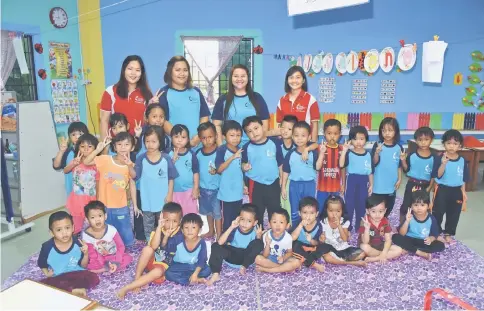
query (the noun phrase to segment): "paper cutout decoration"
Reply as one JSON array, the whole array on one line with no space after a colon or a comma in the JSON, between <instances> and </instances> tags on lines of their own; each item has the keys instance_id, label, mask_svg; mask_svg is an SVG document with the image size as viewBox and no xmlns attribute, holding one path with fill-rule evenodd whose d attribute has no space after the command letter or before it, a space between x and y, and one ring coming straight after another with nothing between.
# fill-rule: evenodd
<instances>
[{"instance_id":1,"label":"paper cutout decoration","mask_svg":"<svg viewBox=\"0 0 484 311\"><path fill-rule=\"evenodd\" d=\"M358 67L361 72L366 73L366 69L364 67L364 61L367 51L360 51L358 54Z\"/></svg>"},{"instance_id":2,"label":"paper cutout decoration","mask_svg":"<svg viewBox=\"0 0 484 311\"><path fill-rule=\"evenodd\" d=\"M44 53L43 52L43 45L40 43L36 43L34 46L35 51L40 54Z\"/></svg>"},{"instance_id":3,"label":"paper cutout decoration","mask_svg":"<svg viewBox=\"0 0 484 311\"><path fill-rule=\"evenodd\" d=\"M394 104L395 102L396 88L396 80L381 80L380 91L380 104Z\"/></svg>"},{"instance_id":4,"label":"paper cutout decoration","mask_svg":"<svg viewBox=\"0 0 484 311\"><path fill-rule=\"evenodd\" d=\"M475 62L480 61L484 61L484 54L480 51L476 50L471 53L472 60Z\"/></svg>"},{"instance_id":5,"label":"paper cutout decoration","mask_svg":"<svg viewBox=\"0 0 484 311\"><path fill-rule=\"evenodd\" d=\"M468 96L475 96L477 94L477 90L474 86L470 86L465 89L467 97Z\"/></svg>"},{"instance_id":6,"label":"paper cutout decoration","mask_svg":"<svg viewBox=\"0 0 484 311\"><path fill-rule=\"evenodd\" d=\"M371 74L376 72L378 70L379 66L379 54L377 50L376 49L372 49L366 54L364 62L364 67L366 71L367 72Z\"/></svg>"},{"instance_id":7,"label":"paper cutout decoration","mask_svg":"<svg viewBox=\"0 0 484 311\"><path fill-rule=\"evenodd\" d=\"M312 55L310 54L306 54L303 59L303 68L304 72L308 73L310 71L312 62Z\"/></svg>"},{"instance_id":8,"label":"paper cutout decoration","mask_svg":"<svg viewBox=\"0 0 484 311\"><path fill-rule=\"evenodd\" d=\"M467 77L469 83L472 84L480 84L482 82L480 78L475 74L472 74Z\"/></svg>"},{"instance_id":9,"label":"paper cutout decoration","mask_svg":"<svg viewBox=\"0 0 484 311\"><path fill-rule=\"evenodd\" d=\"M263 53L263 49L259 44L258 46L253 48L253 53L256 54L261 54Z\"/></svg>"},{"instance_id":10,"label":"paper cutout decoration","mask_svg":"<svg viewBox=\"0 0 484 311\"><path fill-rule=\"evenodd\" d=\"M463 77L462 73L459 72L454 75L454 82L453 80L454 85L461 85L462 83Z\"/></svg>"},{"instance_id":11,"label":"paper cutout decoration","mask_svg":"<svg viewBox=\"0 0 484 311\"><path fill-rule=\"evenodd\" d=\"M397 59L397 64L400 70L405 71L412 69L415 64L416 60L416 50L415 52L412 44L405 44L399 51Z\"/></svg>"},{"instance_id":12,"label":"paper cutout decoration","mask_svg":"<svg viewBox=\"0 0 484 311\"><path fill-rule=\"evenodd\" d=\"M321 71L323 62L323 55L319 54L315 55L314 56L312 62L312 66L311 68L314 73L317 74Z\"/></svg>"},{"instance_id":13,"label":"paper cutout decoration","mask_svg":"<svg viewBox=\"0 0 484 311\"><path fill-rule=\"evenodd\" d=\"M483 71L482 70L482 66L478 63L474 63L469 66L469 70L474 73L479 72Z\"/></svg>"},{"instance_id":14,"label":"paper cutout decoration","mask_svg":"<svg viewBox=\"0 0 484 311\"><path fill-rule=\"evenodd\" d=\"M323 77L325 78L320 78L319 83L319 102L326 103L333 103L336 95L336 82L334 77Z\"/></svg>"},{"instance_id":15,"label":"paper cutout decoration","mask_svg":"<svg viewBox=\"0 0 484 311\"><path fill-rule=\"evenodd\" d=\"M46 71L43 69L39 69L38 72L38 76L43 80L45 80L47 77Z\"/></svg>"},{"instance_id":16,"label":"paper cutout decoration","mask_svg":"<svg viewBox=\"0 0 484 311\"><path fill-rule=\"evenodd\" d=\"M303 56L300 54L297 59L297 66L303 67L302 66L303 60Z\"/></svg>"},{"instance_id":17,"label":"paper cutout decoration","mask_svg":"<svg viewBox=\"0 0 484 311\"><path fill-rule=\"evenodd\" d=\"M336 69L340 75L346 73L346 55L344 52L340 52L336 57L335 63Z\"/></svg>"},{"instance_id":18,"label":"paper cutout decoration","mask_svg":"<svg viewBox=\"0 0 484 311\"><path fill-rule=\"evenodd\" d=\"M297 60L295 56L290 56L289 61L290 68L291 67L296 66L297 64Z\"/></svg>"},{"instance_id":19,"label":"paper cutout decoration","mask_svg":"<svg viewBox=\"0 0 484 311\"><path fill-rule=\"evenodd\" d=\"M354 104L366 104L367 96L368 79L356 79L352 81L352 88L351 103Z\"/></svg>"},{"instance_id":20,"label":"paper cutout decoration","mask_svg":"<svg viewBox=\"0 0 484 311\"><path fill-rule=\"evenodd\" d=\"M429 41L423 43L422 62L422 82L431 83L441 83L444 63L444 55L448 45L445 41Z\"/></svg>"},{"instance_id":21,"label":"paper cutout decoration","mask_svg":"<svg viewBox=\"0 0 484 311\"><path fill-rule=\"evenodd\" d=\"M386 47L380 52L379 59L379 64L382 71L386 73L390 72L393 68L395 63L395 53L392 47Z\"/></svg>"},{"instance_id":22,"label":"paper cutout decoration","mask_svg":"<svg viewBox=\"0 0 484 311\"><path fill-rule=\"evenodd\" d=\"M332 53L327 53L329 54L324 55L323 60L323 64L322 68L323 72L327 74L331 73L332 69L333 69L334 59Z\"/></svg>"},{"instance_id":23,"label":"paper cutout decoration","mask_svg":"<svg viewBox=\"0 0 484 311\"><path fill-rule=\"evenodd\" d=\"M350 51L346 57L346 69L349 74L352 74L356 72L358 68L358 54L354 51Z\"/></svg>"}]
</instances>

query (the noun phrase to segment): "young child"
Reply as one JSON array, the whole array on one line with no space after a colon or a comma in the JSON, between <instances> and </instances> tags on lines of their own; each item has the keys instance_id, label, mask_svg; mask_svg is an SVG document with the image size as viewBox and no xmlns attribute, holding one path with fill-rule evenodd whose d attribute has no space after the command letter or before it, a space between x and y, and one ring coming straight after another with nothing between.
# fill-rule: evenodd
<instances>
[{"instance_id":1,"label":"young child","mask_svg":"<svg viewBox=\"0 0 484 311\"><path fill-rule=\"evenodd\" d=\"M89 261L87 269L95 273L101 273L106 272L113 273L117 271L122 270L132 261L132 257L125 252L125 246L120 236L115 227L105 224L107 217L105 205L99 201L90 201L84 208L85 214L90 226L82 232L82 239L88 247Z\"/></svg>"},{"instance_id":2,"label":"young child","mask_svg":"<svg viewBox=\"0 0 484 311\"><path fill-rule=\"evenodd\" d=\"M46 277L41 282L48 285L70 292L76 295L87 296L86 290L94 287L100 282L98 277L95 273L85 270L89 261L88 248L84 243L73 236L73 223L72 218L66 211L59 211L49 215L49 230L52 238L43 244L38 258L38 265Z\"/></svg>"},{"instance_id":3,"label":"young child","mask_svg":"<svg viewBox=\"0 0 484 311\"><path fill-rule=\"evenodd\" d=\"M282 183L282 199L287 200L286 185L287 179L292 180L289 187L291 211L291 227L296 228L301 220L298 207L301 199L307 196L314 196L316 191L316 185L317 171L322 167L322 156L316 151L310 151L307 160L302 160L302 154L309 142L310 136L310 126L304 121L298 121L293 128L293 140L297 147L289 152L284 159Z\"/></svg>"},{"instance_id":4,"label":"young child","mask_svg":"<svg viewBox=\"0 0 484 311\"><path fill-rule=\"evenodd\" d=\"M112 144L116 153L116 156L102 155L98 156L110 142L109 136L102 142L100 142L94 152L87 156L83 161L86 165L95 165L99 172L98 191L97 196L99 201L103 202L107 208L107 218L106 223L114 226L117 230L126 246L130 246L134 241L134 237L130 219L130 211L128 206L127 191L129 189L133 203L135 216L141 215L141 211L137 207L135 182L132 178L136 178L136 173L134 169L129 154L133 150L134 138L127 132L121 132L113 138Z\"/></svg>"},{"instance_id":5,"label":"young child","mask_svg":"<svg viewBox=\"0 0 484 311\"><path fill-rule=\"evenodd\" d=\"M211 249L211 255L209 261L209 265L213 275L207 283L209 286L220 280L220 273L222 266L224 260L230 264L235 265L240 265L240 274L243 275L246 273L246 269L255 262L256 256L260 254L264 247L261 239L262 233L262 227L257 225L256 212L256 206L250 203L242 204L240 214L231 224L228 230L219 237L217 242L212 244Z\"/></svg>"},{"instance_id":6,"label":"young child","mask_svg":"<svg viewBox=\"0 0 484 311\"><path fill-rule=\"evenodd\" d=\"M184 215L181 224L181 229L183 234L184 240L177 244L175 253L172 264L170 264L165 274L167 280L183 285L186 285L200 283L207 283L206 279L211 273L209 266L207 264L207 247L205 241L199 237L199 234L203 225L203 221L199 215L192 213Z\"/></svg>"},{"instance_id":7,"label":"young child","mask_svg":"<svg viewBox=\"0 0 484 311\"><path fill-rule=\"evenodd\" d=\"M135 137L137 138L137 142L135 150L138 150L138 155L141 155L146 152L146 147L144 141L144 136L146 132L147 127L155 125L160 126L163 130L165 122L165 109L161 105L157 104L149 104L146 109L145 114L146 121L147 125L141 128L141 120L138 124L136 120ZM171 145L170 140L168 135L164 135L164 141L165 149L161 150L168 153L171 149Z\"/></svg>"},{"instance_id":8,"label":"young child","mask_svg":"<svg viewBox=\"0 0 484 311\"><path fill-rule=\"evenodd\" d=\"M424 190L419 190L412 193L412 206L408 209L405 220L401 225L399 229L399 234L393 234L392 239L393 243L403 249L404 253L409 252L415 254L428 260L432 259L432 253L440 252L445 249L445 244L442 242L437 240L439 233L438 223L434 217L434 216L429 213L430 198L429 193Z\"/></svg>"},{"instance_id":9,"label":"young child","mask_svg":"<svg viewBox=\"0 0 484 311\"><path fill-rule=\"evenodd\" d=\"M293 257L292 244L292 236L286 231L289 227L289 215L287 211L281 208L280 208L273 211L269 223L270 229L263 235L264 249L262 255L257 255L255 260L256 266L256 270L260 272L276 273L281 272L290 272L294 271L301 266L301 262L295 257Z\"/></svg>"},{"instance_id":10,"label":"young child","mask_svg":"<svg viewBox=\"0 0 484 311\"><path fill-rule=\"evenodd\" d=\"M365 253L367 257L365 259L366 262L377 262L384 263L388 260L400 256L401 252L400 248L392 244L391 234L392 230L388 219L384 215L386 214L385 199L379 195L372 194L366 201L366 214L362 221L362 227L360 224L358 242L361 248Z\"/></svg>"},{"instance_id":11,"label":"young child","mask_svg":"<svg viewBox=\"0 0 484 311\"><path fill-rule=\"evenodd\" d=\"M396 196L396 191L400 187L402 171L401 167L401 163L405 160L406 154L403 148L400 144L400 133L398 121L395 118L387 117L381 121L379 128L379 137L380 143L376 142L374 143L371 154L372 154L373 165L375 166L374 172L373 193L384 198L386 210L385 217L388 217L393 209Z\"/></svg>"},{"instance_id":12,"label":"young child","mask_svg":"<svg viewBox=\"0 0 484 311\"><path fill-rule=\"evenodd\" d=\"M324 122L323 126L325 141L321 144L320 153L322 157L322 166L318 176L317 199L319 203L319 213L321 215L325 200L331 195L342 195L344 192L345 181L346 177L344 173L345 169L339 167L339 160L343 147L338 143L341 136L341 122L335 119L329 119Z\"/></svg>"},{"instance_id":13,"label":"young child","mask_svg":"<svg viewBox=\"0 0 484 311\"><path fill-rule=\"evenodd\" d=\"M171 202L164 205L160 217L156 231L152 232L150 238L148 245L144 247L139 258L135 274L134 281L120 289L117 293L118 298L123 299L127 293L131 291L135 292L139 292L141 288L153 282L157 284L163 283L166 280L164 275L166 270L172 262L178 244L183 243L184 239L182 232L180 229L180 224L182 217L182 207L177 203ZM146 271L146 274L142 274Z\"/></svg>"},{"instance_id":14,"label":"young child","mask_svg":"<svg viewBox=\"0 0 484 311\"><path fill-rule=\"evenodd\" d=\"M173 148L170 152L170 155L174 163L179 176L175 179L174 184L173 202L179 203L182 207L184 215L198 212L197 204L197 200L199 196L199 183L200 179L199 168L199 162L194 152L190 149L190 145L188 128L184 125L180 124L176 124L171 131L171 135L173 144Z\"/></svg>"},{"instance_id":15,"label":"young child","mask_svg":"<svg viewBox=\"0 0 484 311\"><path fill-rule=\"evenodd\" d=\"M99 178L97 168L93 165L89 166L85 165L82 161L85 157L91 154L99 143L96 137L90 134L85 134L78 138L75 148L76 158L63 169L65 174L72 172L73 186L73 190L69 195L65 206L72 216L74 225L74 234L79 234L83 229L83 225L85 222L84 206L91 201L96 200L96 182Z\"/></svg>"},{"instance_id":16,"label":"young child","mask_svg":"<svg viewBox=\"0 0 484 311\"><path fill-rule=\"evenodd\" d=\"M412 192L419 190L424 190L430 193L430 192L433 187L434 180L432 176L437 174L433 171L435 155L431 152L430 147L434 137L434 133L432 129L428 127L419 127L414 134L415 141L418 147L416 151L409 154L404 161L400 162L405 173L407 173L408 179L405 189L403 202L400 208L400 223L404 222L407 212L411 205Z\"/></svg>"},{"instance_id":17,"label":"young child","mask_svg":"<svg viewBox=\"0 0 484 311\"><path fill-rule=\"evenodd\" d=\"M172 160L169 155L163 152L165 143L163 129L159 126L148 126L143 137L145 146L147 151L137 158L135 167L136 173L135 181L139 182L141 203L143 214L143 222L145 239L149 240L150 235L157 225L158 220L164 203L173 202L174 179L178 177L178 173Z\"/></svg>"},{"instance_id":18,"label":"young child","mask_svg":"<svg viewBox=\"0 0 484 311\"><path fill-rule=\"evenodd\" d=\"M359 248L350 246L348 242L349 238L349 230L350 222L345 217L346 213L345 208L345 204L343 200L340 196L336 196L330 195L325 202L321 216L322 233L319 238L319 242L328 244L331 248L329 253L323 254L323 259L328 263L338 265L345 265L366 266L366 262L361 260L365 257L365 253Z\"/></svg>"},{"instance_id":19,"label":"young child","mask_svg":"<svg viewBox=\"0 0 484 311\"><path fill-rule=\"evenodd\" d=\"M121 113L112 113L109 118L110 134L111 136L112 133L113 137L122 132L128 132L129 130L129 124L127 119L125 115ZM107 150L107 154L112 155L116 155L112 146L108 146L110 147L105 150Z\"/></svg>"},{"instance_id":20,"label":"young child","mask_svg":"<svg viewBox=\"0 0 484 311\"><path fill-rule=\"evenodd\" d=\"M222 131L226 144L219 147L216 153L215 165L217 173L221 175L220 180L220 186L218 191L217 198L221 201L223 220L223 231L225 232L240 213L244 189L243 173L241 169L241 159L242 150L238 146L240 142L242 134L242 128L240 124L232 120L226 120L223 125Z\"/></svg>"},{"instance_id":21,"label":"young child","mask_svg":"<svg viewBox=\"0 0 484 311\"><path fill-rule=\"evenodd\" d=\"M74 148L80 136L88 133L88 128L84 123L80 122L74 122L69 125L68 130L68 137L67 141L63 136L61 139L59 146L59 150L56 156L53 160L53 166L54 170L63 170L67 164L72 162L75 157ZM65 188L66 194L68 197L73 188L72 173L68 173L64 175L65 179Z\"/></svg>"},{"instance_id":22,"label":"young child","mask_svg":"<svg viewBox=\"0 0 484 311\"><path fill-rule=\"evenodd\" d=\"M257 208L257 219L260 219L262 225L266 208L267 208L268 216L270 218L274 210L280 208L280 203L281 189L280 178L282 174L282 148L275 140L266 136L262 126L262 120L257 116L252 116L244 119L242 126L251 141L242 147L242 167L248 180L249 196L250 200Z\"/></svg>"},{"instance_id":23,"label":"young child","mask_svg":"<svg viewBox=\"0 0 484 311\"><path fill-rule=\"evenodd\" d=\"M297 258L307 267L311 267L320 272L324 272L324 265L315 262L324 255L332 250L332 247L325 243L319 243L319 239L322 232L322 227L318 220L318 201L313 197L303 197L299 203L299 213L302 220L292 233L291 233L293 241L293 256Z\"/></svg>"},{"instance_id":24,"label":"young child","mask_svg":"<svg viewBox=\"0 0 484 311\"><path fill-rule=\"evenodd\" d=\"M344 144L342 153L339 160L340 168L346 168L345 201L349 219L349 230L351 231L353 227L352 224L354 214L356 213L355 232L358 232L360 220L365 214L365 202L367 197L372 193L373 185L373 178L374 168L370 152L366 151L364 147L368 139L368 132L364 126L354 126L349 133L349 140ZM349 150L351 144L354 150Z\"/></svg>"},{"instance_id":25,"label":"young child","mask_svg":"<svg viewBox=\"0 0 484 311\"><path fill-rule=\"evenodd\" d=\"M216 153L217 149L216 138L216 129L214 124L210 122L206 122L199 125L197 129L203 148L197 150L196 154L200 168L200 186L199 209L200 214L206 216L209 229L208 233L202 236L204 238L211 238L216 234L218 238L222 233L222 219L220 202L217 196L220 183L220 176L217 172L215 166Z\"/></svg>"},{"instance_id":26,"label":"young child","mask_svg":"<svg viewBox=\"0 0 484 311\"><path fill-rule=\"evenodd\" d=\"M445 132L442 137L442 142L446 151L440 156L435 158L434 162L436 174L434 175L436 184L434 192L434 197L432 213L436 220L440 231L439 232L444 234L445 242L450 243L455 235L461 211L467 199L465 184L469 179L469 170L467 161L457 153L463 145L463 135L457 130L452 129ZM444 229L442 229L443 215L447 215Z\"/></svg>"}]
</instances>

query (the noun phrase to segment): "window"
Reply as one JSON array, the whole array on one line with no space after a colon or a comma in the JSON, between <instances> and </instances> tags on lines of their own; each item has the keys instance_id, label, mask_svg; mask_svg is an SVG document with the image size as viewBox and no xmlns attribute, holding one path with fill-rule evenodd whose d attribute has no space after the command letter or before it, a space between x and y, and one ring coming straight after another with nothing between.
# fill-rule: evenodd
<instances>
[{"instance_id":1,"label":"window","mask_svg":"<svg viewBox=\"0 0 484 311\"><path fill-rule=\"evenodd\" d=\"M23 43L25 56L27 64L29 70L29 74L22 75L19 68L18 61L16 61L12 71L5 85L5 90L10 91L16 91L17 102L26 101L38 100L36 83L35 74L35 70L33 49L32 38L31 36L25 35L23 38Z\"/></svg>"},{"instance_id":2,"label":"window","mask_svg":"<svg viewBox=\"0 0 484 311\"><path fill-rule=\"evenodd\" d=\"M254 40L251 38L243 38L240 43L237 50L225 68L214 82L213 84L214 88L214 96L215 100L222 94L226 93L228 89L231 66L238 64L243 64L249 69L251 81L250 82L253 87L253 70L254 66L253 49ZM203 94L207 95L207 83L203 77L203 76L193 60L187 52L186 47L184 50L184 55L190 65L193 82L195 86L199 87ZM207 51L208 55L212 49L214 54L215 56L218 46L212 46L208 43L212 41L208 41L202 45Z\"/></svg>"}]
</instances>

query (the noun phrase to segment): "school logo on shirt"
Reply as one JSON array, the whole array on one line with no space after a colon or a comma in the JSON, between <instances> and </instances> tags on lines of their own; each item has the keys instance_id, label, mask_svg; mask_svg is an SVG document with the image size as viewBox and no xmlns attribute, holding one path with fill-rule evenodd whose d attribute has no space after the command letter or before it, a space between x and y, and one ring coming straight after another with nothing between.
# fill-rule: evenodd
<instances>
[{"instance_id":1,"label":"school logo on shirt","mask_svg":"<svg viewBox=\"0 0 484 311\"><path fill-rule=\"evenodd\" d=\"M366 159L364 163L365 171L370 172L371 172L371 165L369 161L367 160Z\"/></svg>"},{"instance_id":2,"label":"school logo on shirt","mask_svg":"<svg viewBox=\"0 0 484 311\"><path fill-rule=\"evenodd\" d=\"M135 96L135 99L134 100L136 104L144 104L145 102L144 98L139 96Z\"/></svg>"},{"instance_id":3,"label":"school logo on shirt","mask_svg":"<svg viewBox=\"0 0 484 311\"><path fill-rule=\"evenodd\" d=\"M421 232L421 236L423 237L427 237L429 234L429 229L427 228L422 228Z\"/></svg>"},{"instance_id":4,"label":"school logo on shirt","mask_svg":"<svg viewBox=\"0 0 484 311\"><path fill-rule=\"evenodd\" d=\"M393 154L393 158L394 162L397 162L397 164L400 160L399 154L396 150Z\"/></svg>"},{"instance_id":5,"label":"school logo on shirt","mask_svg":"<svg viewBox=\"0 0 484 311\"><path fill-rule=\"evenodd\" d=\"M430 175L432 171L432 169L428 163L425 168L425 173L426 175Z\"/></svg>"},{"instance_id":6,"label":"school logo on shirt","mask_svg":"<svg viewBox=\"0 0 484 311\"><path fill-rule=\"evenodd\" d=\"M188 171L192 171L192 164L190 160L186 160L185 163L185 165Z\"/></svg>"},{"instance_id":7,"label":"school logo on shirt","mask_svg":"<svg viewBox=\"0 0 484 311\"><path fill-rule=\"evenodd\" d=\"M297 112L304 112L306 111L306 107L302 105L298 104L297 104L295 108Z\"/></svg>"},{"instance_id":8,"label":"school logo on shirt","mask_svg":"<svg viewBox=\"0 0 484 311\"><path fill-rule=\"evenodd\" d=\"M463 168L462 170L461 166L457 166L457 176L462 177L463 177Z\"/></svg>"},{"instance_id":9,"label":"school logo on shirt","mask_svg":"<svg viewBox=\"0 0 484 311\"><path fill-rule=\"evenodd\" d=\"M245 108L246 106L248 109L249 105L249 102L246 102L245 104Z\"/></svg>"},{"instance_id":10,"label":"school logo on shirt","mask_svg":"<svg viewBox=\"0 0 484 311\"><path fill-rule=\"evenodd\" d=\"M196 103L200 100L196 97L190 96L188 97L190 102L191 103Z\"/></svg>"},{"instance_id":11,"label":"school logo on shirt","mask_svg":"<svg viewBox=\"0 0 484 311\"><path fill-rule=\"evenodd\" d=\"M275 153L269 149L267 149L266 154L267 157L269 158L273 158L275 157Z\"/></svg>"},{"instance_id":12,"label":"school logo on shirt","mask_svg":"<svg viewBox=\"0 0 484 311\"><path fill-rule=\"evenodd\" d=\"M166 172L161 168L160 168L158 172L158 175L160 178L165 177Z\"/></svg>"},{"instance_id":13,"label":"school logo on shirt","mask_svg":"<svg viewBox=\"0 0 484 311\"><path fill-rule=\"evenodd\" d=\"M78 266L79 258L77 258L73 256L72 255L69 259L69 261L68 266L71 267L76 267Z\"/></svg>"}]
</instances>

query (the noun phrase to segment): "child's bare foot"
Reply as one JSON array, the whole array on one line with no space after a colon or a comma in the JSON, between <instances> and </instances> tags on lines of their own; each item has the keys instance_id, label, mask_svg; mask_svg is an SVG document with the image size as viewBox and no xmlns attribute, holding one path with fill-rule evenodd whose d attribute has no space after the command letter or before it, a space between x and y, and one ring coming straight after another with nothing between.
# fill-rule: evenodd
<instances>
[{"instance_id":1,"label":"child's bare foot","mask_svg":"<svg viewBox=\"0 0 484 311\"><path fill-rule=\"evenodd\" d=\"M207 284L208 280L204 278L198 278L195 283L202 284Z\"/></svg>"},{"instance_id":2,"label":"child's bare foot","mask_svg":"<svg viewBox=\"0 0 484 311\"><path fill-rule=\"evenodd\" d=\"M87 292L86 289L82 288L74 288L76 289L72 289L72 294L73 294L77 296L85 297L87 296Z\"/></svg>"},{"instance_id":3,"label":"child's bare foot","mask_svg":"<svg viewBox=\"0 0 484 311\"><path fill-rule=\"evenodd\" d=\"M443 243L446 243L446 239L443 238L445 237L440 236L436 239L439 241Z\"/></svg>"},{"instance_id":4,"label":"child's bare foot","mask_svg":"<svg viewBox=\"0 0 484 311\"><path fill-rule=\"evenodd\" d=\"M368 263L379 261L378 257L367 257L363 260Z\"/></svg>"},{"instance_id":5,"label":"child's bare foot","mask_svg":"<svg viewBox=\"0 0 484 311\"><path fill-rule=\"evenodd\" d=\"M355 266L366 267L367 267L367 262L363 261L355 261L354 264Z\"/></svg>"},{"instance_id":6,"label":"child's bare foot","mask_svg":"<svg viewBox=\"0 0 484 311\"><path fill-rule=\"evenodd\" d=\"M214 232L210 232L210 231L202 235L201 236L202 239L212 239L214 236Z\"/></svg>"},{"instance_id":7,"label":"child's bare foot","mask_svg":"<svg viewBox=\"0 0 484 311\"><path fill-rule=\"evenodd\" d=\"M256 271L259 272L266 272L266 268L263 267L259 265L256 265Z\"/></svg>"},{"instance_id":8,"label":"child's bare foot","mask_svg":"<svg viewBox=\"0 0 484 311\"><path fill-rule=\"evenodd\" d=\"M444 238L445 242L451 244L449 243L453 243L453 240L451 236L449 235L445 235Z\"/></svg>"},{"instance_id":9,"label":"child's bare foot","mask_svg":"<svg viewBox=\"0 0 484 311\"><path fill-rule=\"evenodd\" d=\"M116 293L116 297L117 295L118 299L123 300L128 291L124 286L123 288L122 288L118 291ZM137 288L132 291L135 292L136 292L136 289L139 293L140 288Z\"/></svg>"},{"instance_id":10,"label":"child's bare foot","mask_svg":"<svg viewBox=\"0 0 484 311\"><path fill-rule=\"evenodd\" d=\"M246 267L242 266L241 266L239 270L239 271L241 275L245 275L246 273Z\"/></svg>"},{"instance_id":11,"label":"child's bare foot","mask_svg":"<svg viewBox=\"0 0 484 311\"><path fill-rule=\"evenodd\" d=\"M220 280L220 276L219 273L213 273L210 279L204 283L208 286L211 286L216 282Z\"/></svg>"},{"instance_id":12,"label":"child's bare foot","mask_svg":"<svg viewBox=\"0 0 484 311\"><path fill-rule=\"evenodd\" d=\"M324 265L320 264L315 262L313 265L313 269L314 268L318 271L322 273L322 271L323 273L325 269Z\"/></svg>"}]
</instances>

